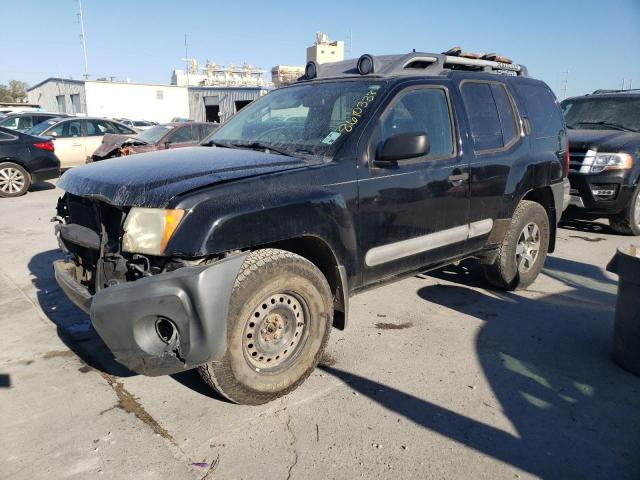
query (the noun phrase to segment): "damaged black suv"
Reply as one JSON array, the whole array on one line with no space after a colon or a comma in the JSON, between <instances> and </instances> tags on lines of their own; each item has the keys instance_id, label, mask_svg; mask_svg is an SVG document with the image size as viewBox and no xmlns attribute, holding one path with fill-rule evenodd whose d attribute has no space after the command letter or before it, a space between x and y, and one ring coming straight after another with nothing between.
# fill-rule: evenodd
<instances>
[{"instance_id":1,"label":"damaged black suv","mask_svg":"<svg viewBox=\"0 0 640 480\"><path fill-rule=\"evenodd\" d=\"M640 235L640 90L598 90L592 94L565 100L561 103L567 124L570 147L570 164L569 177L571 185L571 204L574 212L608 217L613 230L626 235Z\"/></svg>"},{"instance_id":2,"label":"damaged black suv","mask_svg":"<svg viewBox=\"0 0 640 480\"><path fill-rule=\"evenodd\" d=\"M67 258L54 264L56 279L69 298L90 314L95 329L120 363L145 376L169 374L197 367L207 383L233 402L252 404L264 403L295 389L316 367L333 327L346 328L350 297L362 290L405 275L473 257L484 263L489 281L509 290L532 284L555 245L556 226L568 194L566 133L561 111L548 86L527 76L525 68L504 59L470 58L455 51L451 54L414 53L325 64L308 63L305 75L296 84L276 90L246 107L207 139L206 146L139 154L135 162L117 158L67 171L58 185L66 192L58 202L56 233Z\"/></svg>"}]
</instances>

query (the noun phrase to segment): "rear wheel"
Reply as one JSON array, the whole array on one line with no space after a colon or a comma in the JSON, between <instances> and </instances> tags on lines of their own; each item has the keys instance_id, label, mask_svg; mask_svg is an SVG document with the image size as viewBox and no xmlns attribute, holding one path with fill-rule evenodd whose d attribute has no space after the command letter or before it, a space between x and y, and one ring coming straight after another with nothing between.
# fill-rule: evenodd
<instances>
[{"instance_id":1,"label":"rear wheel","mask_svg":"<svg viewBox=\"0 0 640 480\"><path fill-rule=\"evenodd\" d=\"M610 224L613 230L619 233L627 235L640 235L640 183L634 192L634 193L628 206L621 213L610 218Z\"/></svg>"},{"instance_id":2,"label":"rear wheel","mask_svg":"<svg viewBox=\"0 0 640 480\"><path fill-rule=\"evenodd\" d=\"M260 404L268 402L288 393L298 387L316 367L328 340L332 323L333 312L331 291L325 278L317 267L302 257L286 251L274 249L265 249L250 253L245 260L236 280L230 302L228 321L228 342L227 351L222 361L209 363L200 367L200 374L209 385L231 401L242 404Z\"/></svg>"},{"instance_id":3,"label":"rear wheel","mask_svg":"<svg viewBox=\"0 0 640 480\"><path fill-rule=\"evenodd\" d=\"M15 197L23 195L26 193L31 184L31 179L29 173L22 167L16 163L8 162L0 163L0 197Z\"/></svg>"},{"instance_id":4,"label":"rear wheel","mask_svg":"<svg viewBox=\"0 0 640 480\"><path fill-rule=\"evenodd\" d=\"M485 266L485 275L491 284L502 289L511 290L526 288L535 281L543 266L547 256L550 234L549 219L546 211L539 203L523 200L518 206L512 218L510 227L499 249L498 256L493 264Z\"/></svg>"}]
</instances>

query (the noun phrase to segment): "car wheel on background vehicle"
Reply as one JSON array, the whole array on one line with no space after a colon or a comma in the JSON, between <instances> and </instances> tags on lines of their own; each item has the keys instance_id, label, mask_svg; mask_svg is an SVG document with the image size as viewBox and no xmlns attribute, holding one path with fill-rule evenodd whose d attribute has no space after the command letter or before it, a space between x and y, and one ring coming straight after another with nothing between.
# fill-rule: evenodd
<instances>
[{"instance_id":1,"label":"car wheel on background vehicle","mask_svg":"<svg viewBox=\"0 0 640 480\"><path fill-rule=\"evenodd\" d=\"M534 282L541 270L545 262L548 250L550 235L549 219L546 211L539 203L523 200L516 209L511 221L510 227L499 249L497 257L493 264L484 266L485 276L492 285L507 290L512 290L526 288Z\"/></svg>"},{"instance_id":2,"label":"car wheel on background vehicle","mask_svg":"<svg viewBox=\"0 0 640 480\"><path fill-rule=\"evenodd\" d=\"M17 197L25 194L31 185L31 178L29 173L21 166L15 163L9 162L0 163L0 197Z\"/></svg>"},{"instance_id":3,"label":"car wheel on background vehicle","mask_svg":"<svg viewBox=\"0 0 640 480\"><path fill-rule=\"evenodd\" d=\"M620 214L610 217L610 225L612 229L618 233L629 235L640 236L640 183L636 188L630 202L628 207L623 210Z\"/></svg>"},{"instance_id":4,"label":"car wheel on background vehicle","mask_svg":"<svg viewBox=\"0 0 640 480\"><path fill-rule=\"evenodd\" d=\"M321 271L313 264L304 258L290 252L274 249L265 249L252 252L246 258L236 279L230 302L228 315L227 350L221 361L208 363L200 367L200 374L207 383L226 398L236 403L256 405L268 402L286 394L298 387L310 374L318 363L328 341L332 324L333 310L331 290Z\"/></svg>"}]
</instances>

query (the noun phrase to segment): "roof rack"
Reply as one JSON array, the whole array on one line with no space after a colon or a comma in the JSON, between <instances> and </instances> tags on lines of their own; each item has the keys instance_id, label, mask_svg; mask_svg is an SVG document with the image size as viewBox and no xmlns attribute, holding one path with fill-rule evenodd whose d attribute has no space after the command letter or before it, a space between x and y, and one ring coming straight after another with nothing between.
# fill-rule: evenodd
<instances>
[{"instance_id":1,"label":"roof rack","mask_svg":"<svg viewBox=\"0 0 640 480\"><path fill-rule=\"evenodd\" d=\"M593 95L602 94L624 93L639 93L640 89L636 88L637 89L600 89L596 90L592 93Z\"/></svg>"},{"instance_id":2,"label":"roof rack","mask_svg":"<svg viewBox=\"0 0 640 480\"><path fill-rule=\"evenodd\" d=\"M452 70L479 71L512 76L527 76L528 72L525 66L513 63L508 59L492 53L484 55L463 52L457 47L441 54L414 52L403 55L390 55L374 56L366 54L357 59L320 64L314 61L308 62L305 71L305 75L298 80L301 81L324 78L332 78L367 75L378 77L383 77L403 75L440 75L445 74Z\"/></svg>"}]
</instances>

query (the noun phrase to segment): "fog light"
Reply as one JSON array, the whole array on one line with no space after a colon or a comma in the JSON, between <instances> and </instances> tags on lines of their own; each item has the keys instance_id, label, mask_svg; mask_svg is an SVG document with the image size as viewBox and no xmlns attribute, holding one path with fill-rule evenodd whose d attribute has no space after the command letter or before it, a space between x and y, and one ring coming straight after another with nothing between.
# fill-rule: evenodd
<instances>
[{"instance_id":1,"label":"fog light","mask_svg":"<svg viewBox=\"0 0 640 480\"><path fill-rule=\"evenodd\" d=\"M174 324L170 320L163 317L158 317L155 323L155 327L158 337L166 344L171 344L177 334L177 330Z\"/></svg>"}]
</instances>

